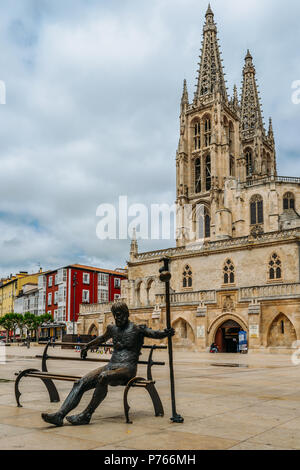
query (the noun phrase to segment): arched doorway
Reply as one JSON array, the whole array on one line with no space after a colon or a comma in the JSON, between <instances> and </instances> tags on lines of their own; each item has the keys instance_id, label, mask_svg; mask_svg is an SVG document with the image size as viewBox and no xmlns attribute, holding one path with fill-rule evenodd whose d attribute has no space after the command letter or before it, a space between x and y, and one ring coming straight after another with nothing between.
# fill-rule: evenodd
<instances>
[{"instance_id":1,"label":"arched doorway","mask_svg":"<svg viewBox=\"0 0 300 470\"><path fill-rule=\"evenodd\" d=\"M220 353L239 353L239 332L244 330L236 321L232 320L228 320L222 324L218 329L215 336L215 342L217 345Z\"/></svg>"},{"instance_id":2,"label":"arched doorway","mask_svg":"<svg viewBox=\"0 0 300 470\"><path fill-rule=\"evenodd\" d=\"M91 336L98 336L98 330L95 324L93 324L89 329L88 335L89 334Z\"/></svg>"}]
</instances>

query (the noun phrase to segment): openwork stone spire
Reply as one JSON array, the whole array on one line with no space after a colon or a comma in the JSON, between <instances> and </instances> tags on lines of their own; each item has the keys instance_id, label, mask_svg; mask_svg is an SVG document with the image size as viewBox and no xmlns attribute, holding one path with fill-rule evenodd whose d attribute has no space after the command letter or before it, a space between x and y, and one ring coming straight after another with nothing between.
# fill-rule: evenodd
<instances>
[{"instance_id":1,"label":"openwork stone spire","mask_svg":"<svg viewBox=\"0 0 300 470\"><path fill-rule=\"evenodd\" d=\"M181 106L184 107L182 106L187 105L189 104L189 100L187 86L187 82L185 78L183 88L183 92L181 102Z\"/></svg>"},{"instance_id":2,"label":"openwork stone spire","mask_svg":"<svg viewBox=\"0 0 300 470\"><path fill-rule=\"evenodd\" d=\"M272 120L273 119L269 118L269 127L268 136L271 141L274 142L274 136L273 127Z\"/></svg>"},{"instance_id":3,"label":"openwork stone spire","mask_svg":"<svg viewBox=\"0 0 300 470\"><path fill-rule=\"evenodd\" d=\"M130 253L130 259L131 261L135 259L135 258L138 253L138 245L136 235L136 228L134 228L132 234L131 244Z\"/></svg>"},{"instance_id":4,"label":"openwork stone spire","mask_svg":"<svg viewBox=\"0 0 300 470\"><path fill-rule=\"evenodd\" d=\"M250 134L254 134L257 129L260 129L264 135L265 131L264 127L258 89L255 77L256 71L253 63L253 59L248 49L245 59L245 65L243 71L243 82L241 106L241 131Z\"/></svg>"},{"instance_id":5,"label":"openwork stone spire","mask_svg":"<svg viewBox=\"0 0 300 470\"><path fill-rule=\"evenodd\" d=\"M209 4L206 14L206 22L203 31L203 35L202 52L200 58L201 59L196 91L194 99L195 102L203 96L211 94L219 91L225 100L228 101L228 99L224 75L217 36L217 28L214 19L214 15Z\"/></svg>"}]
</instances>

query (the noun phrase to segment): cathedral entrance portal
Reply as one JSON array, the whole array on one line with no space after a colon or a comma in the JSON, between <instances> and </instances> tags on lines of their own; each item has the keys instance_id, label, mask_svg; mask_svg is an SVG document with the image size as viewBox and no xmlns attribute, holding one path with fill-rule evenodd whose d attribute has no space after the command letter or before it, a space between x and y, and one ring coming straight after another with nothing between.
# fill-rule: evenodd
<instances>
[{"instance_id":1,"label":"cathedral entrance portal","mask_svg":"<svg viewBox=\"0 0 300 470\"><path fill-rule=\"evenodd\" d=\"M222 353L239 353L239 332L244 329L236 322L232 320L228 320L220 326L216 333L215 339L215 343L217 344L219 352Z\"/></svg>"}]
</instances>

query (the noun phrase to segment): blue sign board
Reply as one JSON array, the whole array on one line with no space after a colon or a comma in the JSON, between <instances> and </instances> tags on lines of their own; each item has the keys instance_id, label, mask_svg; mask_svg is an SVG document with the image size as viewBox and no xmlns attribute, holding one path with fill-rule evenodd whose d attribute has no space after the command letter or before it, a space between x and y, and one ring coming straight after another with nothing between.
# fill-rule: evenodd
<instances>
[{"instance_id":1,"label":"blue sign board","mask_svg":"<svg viewBox=\"0 0 300 470\"><path fill-rule=\"evenodd\" d=\"M247 336L247 332L243 331L240 331L239 334L239 351L247 351L248 347Z\"/></svg>"}]
</instances>

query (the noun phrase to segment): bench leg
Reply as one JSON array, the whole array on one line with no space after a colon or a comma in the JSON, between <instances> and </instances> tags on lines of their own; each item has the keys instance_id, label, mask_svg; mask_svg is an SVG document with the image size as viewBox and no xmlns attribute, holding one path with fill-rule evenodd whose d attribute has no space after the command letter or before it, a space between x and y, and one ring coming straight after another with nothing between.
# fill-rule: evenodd
<instances>
[{"instance_id":1,"label":"bench leg","mask_svg":"<svg viewBox=\"0 0 300 470\"><path fill-rule=\"evenodd\" d=\"M156 417L160 416L163 417L164 415L164 411L163 406L158 393L154 384L155 383L150 383L145 386L145 387L149 394L151 398L154 408ZM124 410L127 424L132 424L132 421L129 420L129 413L130 407L128 403L128 393L131 387L134 386L135 382L142 381L145 379L137 377L133 379L127 384L127 385L124 392Z\"/></svg>"},{"instance_id":2,"label":"bench leg","mask_svg":"<svg viewBox=\"0 0 300 470\"><path fill-rule=\"evenodd\" d=\"M147 384L146 389L151 397L155 412L155 416L158 417L158 416L163 417L164 415L164 411L162 403L158 393L154 384L152 382L151 384Z\"/></svg>"},{"instance_id":3,"label":"bench leg","mask_svg":"<svg viewBox=\"0 0 300 470\"><path fill-rule=\"evenodd\" d=\"M132 424L132 420L131 422L129 418L129 413L130 407L128 403L128 393L130 389L134 384L135 382L139 381L144 380L143 378L139 377L135 377L129 381L125 389L124 394L123 400L124 404L124 411L127 425L128 424Z\"/></svg>"},{"instance_id":4,"label":"bench leg","mask_svg":"<svg viewBox=\"0 0 300 470\"><path fill-rule=\"evenodd\" d=\"M51 403L56 403L60 401L60 398L57 390L52 380L46 378L36 377L41 379L45 385L48 391ZM19 383L22 378L27 376L29 373L36 372L40 372L39 370L33 369L27 369L29 370L22 371L17 377L15 383L15 395L18 407L23 407L20 403L20 398L21 394L19 390Z\"/></svg>"}]
</instances>

